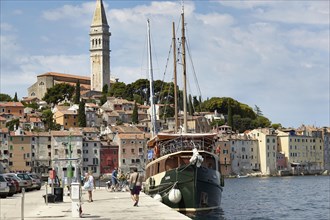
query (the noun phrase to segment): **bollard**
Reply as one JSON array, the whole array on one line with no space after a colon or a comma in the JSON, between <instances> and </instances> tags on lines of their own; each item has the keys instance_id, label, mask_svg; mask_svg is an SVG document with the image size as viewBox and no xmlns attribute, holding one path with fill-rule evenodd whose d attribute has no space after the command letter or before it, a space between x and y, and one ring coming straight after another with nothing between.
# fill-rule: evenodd
<instances>
[{"instance_id":1,"label":"bollard","mask_svg":"<svg viewBox=\"0 0 330 220\"><path fill-rule=\"evenodd\" d=\"M71 205L72 209L72 217L81 217L81 194L80 183L76 182L72 182L74 183L71 183L71 194L70 192L72 203Z\"/></svg>"},{"instance_id":2,"label":"bollard","mask_svg":"<svg viewBox=\"0 0 330 220\"><path fill-rule=\"evenodd\" d=\"M22 192L21 203L21 220L24 220L24 202L25 192L25 188L22 188Z\"/></svg>"},{"instance_id":3,"label":"bollard","mask_svg":"<svg viewBox=\"0 0 330 220\"><path fill-rule=\"evenodd\" d=\"M46 188L46 197L45 198L46 204L48 207L48 183L45 184Z\"/></svg>"}]
</instances>

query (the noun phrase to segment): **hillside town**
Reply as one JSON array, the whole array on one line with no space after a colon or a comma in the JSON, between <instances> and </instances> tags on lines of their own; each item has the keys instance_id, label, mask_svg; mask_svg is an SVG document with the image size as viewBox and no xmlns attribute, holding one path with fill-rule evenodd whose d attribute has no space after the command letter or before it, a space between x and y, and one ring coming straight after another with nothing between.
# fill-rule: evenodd
<instances>
[{"instance_id":1,"label":"hillside town","mask_svg":"<svg viewBox=\"0 0 330 220\"><path fill-rule=\"evenodd\" d=\"M142 171L148 159L147 141L151 138L150 127L149 106L138 105L138 124L132 124L132 114L135 103L120 98L108 97L107 101L99 107L97 98L93 99L96 103L86 103L85 107L86 119L86 127L78 127L78 106L72 103L68 106L62 105L57 105L52 108L54 121L61 126L61 130L45 130L45 125L41 117L41 113L21 104L31 99L24 99L20 102L0 102L0 109L1 114L0 119L0 152L1 172L32 172L42 175L48 175L48 170L55 169L61 177L65 177L69 163L67 159L72 158L72 164L75 176L92 170L95 177L99 177L106 173L110 173L117 167L126 172L133 166L137 166ZM211 128L210 123L217 115L212 112L197 116L189 117L188 129L192 132L203 130L217 133L217 143L214 149L214 153L219 155L221 163L222 174L227 176L236 175L287 175L318 174L330 169L330 127L319 128L303 125L298 128L282 129L260 128L239 133L232 131L231 127L224 125ZM174 118L168 118L165 122L157 115L158 121L163 131L173 132ZM12 131L5 124L17 118L19 122ZM36 102L42 106L46 103L35 98ZM157 106L157 114L162 106Z\"/></svg>"},{"instance_id":2,"label":"hillside town","mask_svg":"<svg viewBox=\"0 0 330 220\"><path fill-rule=\"evenodd\" d=\"M0 101L0 172L33 172L47 177L49 170L55 169L60 178L66 177L70 166L76 178L86 172L92 171L94 176L98 178L118 168L124 172L128 172L130 167L135 166L143 170L148 160L152 160L147 154L153 149L148 149L147 144L151 137L151 106L146 102L142 104L116 96L109 96L102 91L106 86L109 90L119 79L110 75L110 38L111 34L102 0L97 0L89 34L90 40L90 58L91 68L90 77L54 72L48 72L38 75L35 83L27 89L27 96L20 100ZM214 120L224 119L228 116L215 112L198 112L188 117L187 132L217 132L217 143L212 151L220 157L222 174L227 176L238 175L287 175L318 174L330 169L330 128L302 125L297 128L261 128L245 131L241 133L233 129L227 124L214 126ZM66 98L52 102L45 102L45 96L49 90L60 84L75 86L79 83L79 90L75 97L79 99L74 102ZM176 120L172 117L162 118L161 113L167 105L161 104L155 104L157 124L159 131L173 133L176 129ZM80 115L84 115L86 123L82 127L80 121ZM182 125L183 118L182 110L178 120ZM48 115L42 114L45 109L49 110Z\"/></svg>"}]
</instances>

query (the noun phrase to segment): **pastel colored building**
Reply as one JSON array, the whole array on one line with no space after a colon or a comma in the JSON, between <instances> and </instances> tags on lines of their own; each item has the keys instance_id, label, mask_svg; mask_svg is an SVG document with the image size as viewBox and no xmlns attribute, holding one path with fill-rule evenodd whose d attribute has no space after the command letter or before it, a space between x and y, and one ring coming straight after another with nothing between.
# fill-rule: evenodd
<instances>
[{"instance_id":1,"label":"pastel colored building","mask_svg":"<svg viewBox=\"0 0 330 220\"><path fill-rule=\"evenodd\" d=\"M72 127L78 127L78 115L76 110L59 110L54 113L53 117L56 123L61 125L65 129L67 130Z\"/></svg>"},{"instance_id":2,"label":"pastel colored building","mask_svg":"<svg viewBox=\"0 0 330 220\"><path fill-rule=\"evenodd\" d=\"M20 102L0 102L0 113L6 113L11 114L17 117L23 116L24 114L24 105Z\"/></svg>"}]
</instances>

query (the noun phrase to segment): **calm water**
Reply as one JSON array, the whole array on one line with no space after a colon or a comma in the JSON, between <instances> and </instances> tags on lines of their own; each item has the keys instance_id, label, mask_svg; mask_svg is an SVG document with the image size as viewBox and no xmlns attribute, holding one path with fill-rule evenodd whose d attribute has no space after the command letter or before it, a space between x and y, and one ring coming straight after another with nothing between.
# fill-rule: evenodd
<instances>
[{"instance_id":1,"label":"calm water","mask_svg":"<svg viewBox=\"0 0 330 220\"><path fill-rule=\"evenodd\" d=\"M292 220L301 219L330 220L330 176L296 176L294 177L274 177L254 178L226 179L223 193L222 208L213 213L199 215L194 218L197 220L216 220L247 219L270 220L285 219Z\"/></svg>"}]
</instances>

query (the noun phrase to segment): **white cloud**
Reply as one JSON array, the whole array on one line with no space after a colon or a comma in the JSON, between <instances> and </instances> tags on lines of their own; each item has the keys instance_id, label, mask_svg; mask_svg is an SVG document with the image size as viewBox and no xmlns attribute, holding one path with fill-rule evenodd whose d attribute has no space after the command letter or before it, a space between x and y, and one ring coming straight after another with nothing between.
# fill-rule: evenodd
<instances>
[{"instance_id":1,"label":"white cloud","mask_svg":"<svg viewBox=\"0 0 330 220\"><path fill-rule=\"evenodd\" d=\"M79 5L65 5L60 8L55 9L51 10L47 10L42 13L42 17L45 19L52 21L59 21L63 20L72 22L72 25L79 26L89 26L91 22L91 20L95 7L95 2L86 2Z\"/></svg>"},{"instance_id":2,"label":"white cloud","mask_svg":"<svg viewBox=\"0 0 330 220\"><path fill-rule=\"evenodd\" d=\"M220 3L226 8L214 8L210 11L196 12L195 1L188 1L185 8L189 48L202 92L203 97L231 97L250 106L258 105L266 116L274 122L281 123L285 126L299 126L299 122L305 122L315 117L317 121L327 125L329 120L325 115L325 107L329 100L329 31L325 17L329 15L326 2L322 7L320 2L297 2L257 1L225 1ZM146 51L146 19L150 17L155 79L162 79L172 38L172 20L179 26L180 2L154 2L130 8L113 9L106 5L111 34L111 75L128 84L140 78L147 78ZM1 36L1 52L6 51L6 56L0 60L7 65L1 67L1 91L14 91L19 83L25 95L28 86L35 82L37 75L48 71L61 72L89 76L88 31L96 3L92 1L73 6L68 4L62 7L44 12L43 16L51 27L61 26L64 22L72 26L76 26L77 36L72 35L73 42L68 41L62 48L68 49L61 55L58 49L49 46L48 50L53 52L45 54L43 49L33 55L20 48L26 48L16 36ZM50 33L36 33L36 38L53 43L57 40L54 34L61 35L68 34L59 28ZM172 53L168 64L166 80L171 79L172 67ZM75 52L73 44L86 48L86 52ZM178 65L179 81L181 81L180 71L181 65ZM13 78L25 79L17 83ZM236 7L235 12L230 11L230 7ZM180 38L180 29L176 36ZM191 65L187 70L191 74ZM191 75L189 81L193 83ZM85 31L78 32L81 28Z\"/></svg>"}]
</instances>

